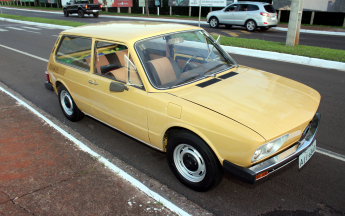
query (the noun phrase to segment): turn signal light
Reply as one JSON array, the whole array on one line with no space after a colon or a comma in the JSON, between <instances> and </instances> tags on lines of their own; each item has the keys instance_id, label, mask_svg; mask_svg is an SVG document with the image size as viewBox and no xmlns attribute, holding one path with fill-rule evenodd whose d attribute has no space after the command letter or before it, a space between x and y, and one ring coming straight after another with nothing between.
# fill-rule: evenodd
<instances>
[{"instance_id":1,"label":"turn signal light","mask_svg":"<svg viewBox=\"0 0 345 216\"><path fill-rule=\"evenodd\" d=\"M88 5L85 5L86 10L88 7Z\"/></svg>"},{"instance_id":2,"label":"turn signal light","mask_svg":"<svg viewBox=\"0 0 345 216\"><path fill-rule=\"evenodd\" d=\"M103 8L103 5L100 5L100 8Z\"/></svg>"},{"instance_id":3,"label":"turn signal light","mask_svg":"<svg viewBox=\"0 0 345 216\"><path fill-rule=\"evenodd\" d=\"M256 176L256 180L257 180L268 175L268 171L264 171L266 172L261 173Z\"/></svg>"},{"instance_id":4,"label":"turn signal light","mask_svg":"<svg viewBox=\"0 0 345 216\"><path fill-rule=\"evenodd\" d=\"M264 16L269 17L269 13L267 13L261 12L260 15Z\"/></svg>"}]
</instances>

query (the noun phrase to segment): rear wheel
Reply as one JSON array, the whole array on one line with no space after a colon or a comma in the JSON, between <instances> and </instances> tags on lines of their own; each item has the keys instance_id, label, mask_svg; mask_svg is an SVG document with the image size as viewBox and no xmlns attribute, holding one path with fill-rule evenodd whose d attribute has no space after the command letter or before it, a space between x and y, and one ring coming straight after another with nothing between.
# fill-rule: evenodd
<instances>
[{"instance_id":1,"label":"rear wheel","mask_svg":"<svg viewBox=\"0 0 345 216\"><path fill-rule=\"evenodd\" d=\"M79 18L83 18L84 17L84 13L80 8L78 11L78 16Z\"/></svg>"},{"instance_id":2,"label":"rear wheel","mask_svg":"<svg viewBox=\"0 0 345 216\"><path fill-rule=\"evenodd\" d=\"M215 17L211 17L209 23L210 27L213 28L218 28L219 26L219 22L217 18Z\"/></svg>"},{"instance_id":3,"label":"rear wheel","mask_svg":"<svg viewBox=\"0 0 345 216\"><path fill-rule=\"evenodd\" d=\"M255 31L257 27L256 22L253 20L248 20L245 25L246 29L251 32Z\"/></svg>"},{"instance_id":4,"label":"rear wheel","mask_svg":"<svg viewBox=\"0 0 345 216\"><path fill-rule=\"evenodd\" d=\"M206 191L218 185L222 179L223 175L222 167L217 157L206 143L198 136L188 131L182 130L177 130L173 134L169 135L167 148L167 160L171 169L177 178L185 185L196 191Z\"/></svg>"},{"instance_id":5,"label":"rear wheel","mask_svg":"<svg viewBox=\"0 0 345 216\"><path fill-rule=\"evenodd\" d=\"M99 17L99 13L98 12L93 14L94 18L98 18Z\"/></svg>"},{"instance_id":6,"label":"rear wheel","mask_svg":"<svg viewBox=\"0 0 345 216\"><path fill-rule=\"evenodd\" d=\"M81 120L84 116L84 114L79 110L71 96L65 86L62 85L58 87L58 94L60 106L63 112L67 119L68 119L75 122Z\"/></svg>"},{"instance_id":7,"label":"rear wheel","mask_svg":"<svg viewBox=\"0 0 345 216\"><path fill-rule=\"evenodd\" d=\"M69 16L69 12L68 14L67 9L64 9L63 12L65 17L68 17Z\"/></svg>"}]
</instances>

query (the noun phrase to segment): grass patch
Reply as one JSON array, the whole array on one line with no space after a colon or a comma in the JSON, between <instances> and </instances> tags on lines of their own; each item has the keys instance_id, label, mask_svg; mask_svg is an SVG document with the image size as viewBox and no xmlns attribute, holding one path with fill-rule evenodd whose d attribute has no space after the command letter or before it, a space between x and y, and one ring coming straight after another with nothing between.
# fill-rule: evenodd
<instances>
[{"instance_id":1,"label":"grass patch","mask_svg":"<svg viewBox=\"0 0 345 216\"><path fill-rule=\"evenodd\" d=\"M62 8L43 7L24 6L8 5L3 5L6 7L22 8L29 9L46 10L61 11L62 14ZM150 14L149 17L154 18L167 18L186 19L198 19L198 17L193 17L181 15L171 15L173 16L168 15L164 15ZM139 13L141 14L133 13L125 13L109 12L103 11L99 13L104 15L121 16L131 16L142 17L146 17L146 14ZM201 20L204 21L206 20L206 17L201 17ZM46 4L49 5L51 4Z\"/></svg>"},{"instance_id":2,"label":"grass patch","mask_svg":"<svg viewBox=\"0 0 345 216\"><path fill-rule=\"evenodd\" d=\"M309 57L342 62L345 62L345 51L341 50L325 48L309 46L299 45L293 47L285 46L285 43L275 42L256 39L250 39L229 37L221 36L219 40L220 44L230 46L246 48L260 50L270 51L289 54ZM0 14L0 17L9 18L19 20L36 22L41 23L55 24L58 25L71 26L73 27L85 25L88 23L84 23L69 21L57 20L41 18L20 16L14 15L10 15ZM212 35L216 39L218 36ZM104 164L101 165L104 166Z\"/></svg>"},{"instance_id":3,"label":"grass patch","mask_svg":"<svg viewBox=\"0 0 345 216\"><path fill-rule=\"evenodd\" d=\"M18 20L35 22L39 23L43 23L59 25L76 27L79 26L87 24L87 23L74 22L72 21L57 20L42 18L32 17L28 17L16 15L14 15L0 14L0 17L14 19Z\"/></svg>"},{"instance_id":4,"label":"grass patch","mask_svg":"<svg viewBox=\"0 0 345 216\"><path fill-rule=\"evenodd\" d=\"M227 37L221 36L219 40L220 44L228 46L240 47L245 48L260 50L270 51L289 54L309 57L322 59L343 62L345 62L345 51L341 50L325 48L311 46L299 45L292 47L284 45L286 43L268 41L256 39L249 39L241 38ZM212 35L216 39L218 36Z\"/></svg>"}]
</instances>

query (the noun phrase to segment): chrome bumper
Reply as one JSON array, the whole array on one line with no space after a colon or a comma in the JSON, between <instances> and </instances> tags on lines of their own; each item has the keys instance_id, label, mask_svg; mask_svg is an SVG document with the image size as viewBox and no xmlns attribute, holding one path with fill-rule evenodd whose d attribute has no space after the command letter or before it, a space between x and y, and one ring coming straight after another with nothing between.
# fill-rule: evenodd
<instances>
[{"instance_id":1,"label":"chrome bumper","mask_svg":"<svg viewBox=\"0 0 345 216\"><path fill-rule=\"evenodd\" d=\"M258 180L262 178L260 174L267 172L263 177L264 177L274 172L297 159L309 146L311 146L315 139L321 116L321 113L316 113L313 119L309 125L309 129L305 136L300 139L297 143L288 149L264 161L249 168L240 167L227 161L224 161L223 166L225 173L238 178L248 183L254 184ZM290 150L292 154L287 154Z\"/></svg>"}]
</instances>

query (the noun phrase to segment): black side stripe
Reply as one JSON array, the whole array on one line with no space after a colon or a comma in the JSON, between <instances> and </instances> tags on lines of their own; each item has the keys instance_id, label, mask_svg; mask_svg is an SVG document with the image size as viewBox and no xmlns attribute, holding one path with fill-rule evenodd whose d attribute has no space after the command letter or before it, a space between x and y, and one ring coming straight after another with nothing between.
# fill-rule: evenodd
<instances>
[{"instance_id":1,"label":"black side stripe","mask_svg":"<svg viewBox=\"0 0 345 216\"><path fill-rule=\"evenodd\" d=\"M228 73L218 77L218 78L225 79L226 79L233 76L237 75L239 73L233 72L229 72L231 73Z\"/></svg>"},{"instance_id":2,"label":"black side stripe","mask_svg":"<svg viewBox=\"0 0 345 216\"><path fill-rule=\"evenodd\" d=\"M203 88L207 86L211 85L220 81L222 80L218 79L212 79L210 80L209 80L205 82L197 84L196 86Z\"/></svg>"}]
</instances>

